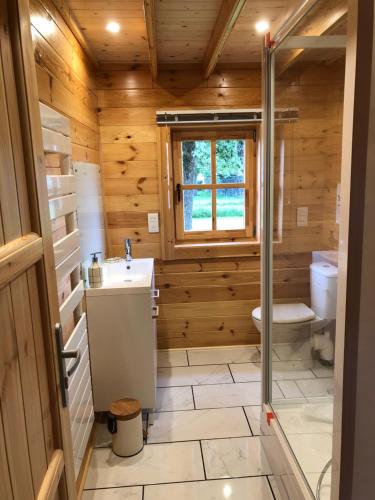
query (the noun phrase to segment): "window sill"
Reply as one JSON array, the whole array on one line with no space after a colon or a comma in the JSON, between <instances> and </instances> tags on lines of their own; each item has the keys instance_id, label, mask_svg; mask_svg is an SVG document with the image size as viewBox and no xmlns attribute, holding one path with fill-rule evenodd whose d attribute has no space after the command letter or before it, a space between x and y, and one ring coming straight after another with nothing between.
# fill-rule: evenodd
<instances>
[{"instance_id":1,"label":"window sill","mask_svg":"<svg viewBox=\"0 0 375 500\"><path fill-rule=\"evenodd\" d=\"M173 248L174 259L186 259L207 258L230 257L235 257L260 256L260 241L256 240L248 240L246 241L234 242L190 243L179 243L174 245Z\"/></svg>"}]
</instances>

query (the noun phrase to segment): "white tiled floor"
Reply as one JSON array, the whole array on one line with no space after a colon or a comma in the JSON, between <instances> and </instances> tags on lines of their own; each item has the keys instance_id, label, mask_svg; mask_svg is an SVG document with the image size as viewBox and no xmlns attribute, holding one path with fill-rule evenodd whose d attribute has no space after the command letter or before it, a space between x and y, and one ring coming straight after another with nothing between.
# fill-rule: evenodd
<instances>
[{"instance_id":1,"label":"white tiled floor","mask_svg":"<svg viewBox=\"0 0 375 500\"><path fill-rule=\"evenodd\" d=\"M293 400L279 400L274 406L279 421L301 468L314 494L320 474L332 455L333 407L333 397L326 397L307 398L301 397ZM311 395L312 387L316 393L322 394L327 387L331 387L331 381L323 377L322 379L296 381L304 390L305 394ZM330 496L331 473L330 468L324 475L320 496L322 500L328 500Z\"/></svg>"},{"instance_id":2,"label":"white tiled floor","mask_svg":"<svg viewBox=\"0 0 375 500\"><path fill-rule=\"evenodd\" d=\"M332 378L317 378L309 380L298 380L297 383L298 386L306 398L315 398L327 396L332 396L334 387Z\"/></svg>"},{"instance_id":3,"label":"white tiled floor","mask_svg":"<svg viewBox=\"0 0 375 500\"><path fill-rule=\"evenodd\" d=\"M187 352L184 350L158 350L158 368L164 367L179 366L188 366Z\"/></svg>"},{"instance_id":4,"label":"white tiled floor","mask_svg":"<svg viewBox=\"0 0 375 500\"><path fill-rule=\"evenodd\" d=\"M255 347L232 347L223 348L158 351L157 410L149 417L148 435L143 451L134 457L122 458L113 455L108 445L109 437L102 427L97 437L98 447L94 450L87 478L83 500L191 500L272 500L279 497L269 467L260 447L260 423L261 386L260 349ZM316 474L329 452L325 439L329 433L329 425L316 419L307 398L329 394L331 390L330 371L313 363L306 347L286 344L274 349L275 379L273 386L273 400L285 401L279 408L286 426L294 430L291 442L301 454L305 447L314 447L312 457L300 456L301 462L308 467L309 480L312 486L317 483ZM285 398L293 398L297 404L303 402L305 411L295 415ZM309 420L309 430L316 439L306 437L304 417ZM325 451L319 458L313 456L321 448ZM316 458L318 466L314 467L312 461ZM276 489L272 494L271 485Z\"/></svg>"},{"instance_id":5,"label":"white tiled floor","mask_svg":"<svg viewBox=\"0 0 375 500\"><path fill-rule=\"evenodd\" d=\"M232 383L233 381L229 369L227 365L206 365L202 366L175 367L165 368L158 368L158 387L189 386L193 386L211 384Z\"/></svg>"},{"instance_id":6,"label":"white tiled floor","mask_svg":"<svg viewBox=\"0 0 375 500\"><path fill-rule=\"evenodd\" d=\"M142 500L143 487L128 487L126 488L109 488L93 490L84 491L83 493L82 500Z\"/></svg>"},{"instance_id":7,"label":"white tiled floor","mask_svg":"<svg viewBox=\"0 0 375 500\"><path fill-rule=\"evenodd\" d=\"M145 491L144 500L222 500L226 499L235 500L274 500L266 477L250 477L244 478L195 482L175 484L163 485L146 486Z\"/></svg>"},{"instance_id":8,"label":"white tiled floor","mask_svg":"<svg viewBox=\"0 0 375 500\"><path fill-rule=\"evenodd\" d=\"M202 449L206 473L208 479L215 479L235 477L257 476L271 474L270 468L266 459L263 455L259 437L246 437L242 438L216 439L202 441Z\"/></svg>"},{"instance_id":9,"label":"white tiled floor","mask_svg":"<svg viewBox=\"0 0 375 500\"><path fill-rule=\"evenodd\" d=\"M169 411L186 410L190 410L194 409L194 404L192 387L188 386L187 387L179 387L157 388L157 401L156 403L158 411Z\"/></svg>"},{"instance_id":10,"label":"white tiled floor","mask_svg":"<svg viewBox=\"0 0 375 500\"><path fill-rule=\"evenodd\" d=\"M226 349L218 348L194 349L188 350L189 364L192 366L197 365L220 364L236 363L259 362L261 357L258 349L254 346L246 346L239 348L224 348Z\"/></svg>"},{"instance_id":11,"label":"white tiled floor","mask_svg":"<svg viewBox=\"0 0 375 500\"><path fill-rule=\"evenodd\" d=\"M183 411L176 412L158 413L153 420L153 425L149 426L149 431L147 442L151 443L195 440L221 438L229 437L250 436L251 434L247 420L242 408L222 408L218 409L214 409Z\"/></svg>"},{"instance_id":12,"label":"white tiled floor","mask_svg":"<svg viewBox=\"0 0 375 500\"><path fill-rule=\"evenodd\" d=\"M146 445L138 455L124 459L113 454L110 448L99 448L94 450L86 482L85 489L106 488L161 483L183 482L205 479L201 453L200 443L196 441L186 442Z\"/></svg>"},{"instance_id":13,"label":"white tiled floor","mask_svg":"<svg viewBox=\"0 0 375 500\"><path fill-rule=\"evenodd\" d=\"M249 382L251 383L235 384L222 384L197 386L193 387L195 403L197 409L230 407L240 406L257 405L261 404L261 382Z\"/></svg>"},{"instance_id":14,"label":"white tiled floor","mask_svg":"<svg viewBox=\"0 0 375 500\"><path fill-rule=\"evenodd\" d=\"M260 420L261 406L246 406L248 407L244 407L245 413L252 431L253 435L260 435Z\"/></svg>"}]
</instances>

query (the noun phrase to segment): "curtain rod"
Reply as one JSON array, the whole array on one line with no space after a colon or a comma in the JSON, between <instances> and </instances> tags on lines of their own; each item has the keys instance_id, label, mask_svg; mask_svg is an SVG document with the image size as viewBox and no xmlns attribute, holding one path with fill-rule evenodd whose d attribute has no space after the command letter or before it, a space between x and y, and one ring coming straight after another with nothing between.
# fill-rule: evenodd
<instances>
[{"instance_id":1,"label":"curtain rod","mask_svg":"<svg viewBox=\"0 0 375 500\"><path fill-rule=\"evenodd\" d=\"M258 123L262 121L262 109L253 109L239 110L234 109L230 110L192 110L188 111L184 110L174 111L156 111L156 121L158 125L196 124L209 123L251 123ZM297 120L299 116L297 108L290 108L286 109L275 109L275 120L280 121L292 121Z\"/></svg>"}]
</instances>

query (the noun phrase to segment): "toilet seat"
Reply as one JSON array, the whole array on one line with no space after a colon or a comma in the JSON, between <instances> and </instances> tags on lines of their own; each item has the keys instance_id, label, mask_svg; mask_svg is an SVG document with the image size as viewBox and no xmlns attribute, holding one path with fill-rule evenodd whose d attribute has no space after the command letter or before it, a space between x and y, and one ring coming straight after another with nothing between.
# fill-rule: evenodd
<instances>
[{"instance_id":1,"label":"toilet seat","mask_svg":"<svg viewBox=\"0 0 375 500\"><path fill-rule=\"evenodd\" d=\"M290 304L273 304L273 323L279 324L286 323L300 323L310 321L315 319L316 315L309 307L302 303L294 303ZM261 307L256 307L252 312L252 317L256 320L261 321Z\"/></svg>"}]
</instances>

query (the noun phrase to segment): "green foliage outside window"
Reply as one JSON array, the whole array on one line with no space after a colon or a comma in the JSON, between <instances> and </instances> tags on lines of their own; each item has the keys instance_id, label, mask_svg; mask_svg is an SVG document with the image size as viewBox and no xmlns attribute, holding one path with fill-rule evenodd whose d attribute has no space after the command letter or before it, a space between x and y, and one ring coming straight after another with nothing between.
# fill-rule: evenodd
<instances>
[{"instance_id":1,"label":"green foliage outside window","mask_svg":"<svg viewBox=\"0 0 375 500\"><path fill-rule=\"evenodd\" d=\"M211 142L207 140L198 140L194 141L182 141L182 150L183 180L185 185L211 184L213 181L211 167ZM241 139L224 139L216 141L216 183L241 183L245 181L245 141ZM208 191L202 192L195 190L184 190L184 209L185 231L193 230L193 221L201 218L210 217L211 209L211 196ZM226 189L226 197L218 197L217 209L221 217L242 217L244 213L244 201L242 189Z\"/></svg>"}]
</instances>

